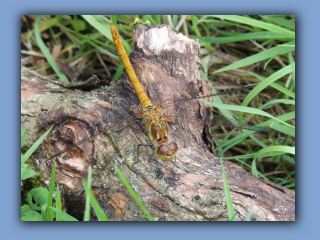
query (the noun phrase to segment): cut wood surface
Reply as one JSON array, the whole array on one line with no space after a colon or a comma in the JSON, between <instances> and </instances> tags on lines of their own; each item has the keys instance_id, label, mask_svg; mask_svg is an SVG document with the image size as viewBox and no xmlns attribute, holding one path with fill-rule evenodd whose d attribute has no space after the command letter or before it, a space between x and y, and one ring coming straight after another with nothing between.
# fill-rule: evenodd
<instances>
[{"instance_id":1,"label":"cut wood surface","mask_svg":"<svg viewBox=\"0 0 320 240\"><path fill-rule=\"evenodd\" d=\"M168 108L166 112L170 115L185 116L184 120L177 117L175 122L170 123L172 139L178 143L179 149L176 161L164 162L157 159L147 161L154 150L146 147L139 148L139 162L132 167L132 163L137 160L137 145L142 143L151 144L142 124L133 117L135 112L142 108L126 73L109 87L101 87L88 91L67 88L60 82L38 74L22 66L21 71L21 123L27 130L31 144L53 124L54 128L38 151L35 162L48 183L53 163L56 163L56 181L60 186L68 213L80 218L83 211L85 198L81 179L86 177L88 166L93 165L92 189L100 205L111 221L141 221L147 219L116 175L114 168L118 167L129 182L144 205L153 217L161 221L191 221L228 220L220 161L208 150L207 133L204 121L210 113L204 103L197 101L181 102ZM135 28L133 42L134 49L130 59L145 91L153 103L164 103L209 94L211 88L207 81L200 79L199 41L187 38L165 25L148 26L139 24ZM235 164L225 161L224 166L238 220L243 220L251 208L253 221L290 221L295 219L295 193L285 188L264 180L258 179ZM79 146L55 158L44 161L57 153L76 142L95 135Z\"/></svg>"}]
</instances>

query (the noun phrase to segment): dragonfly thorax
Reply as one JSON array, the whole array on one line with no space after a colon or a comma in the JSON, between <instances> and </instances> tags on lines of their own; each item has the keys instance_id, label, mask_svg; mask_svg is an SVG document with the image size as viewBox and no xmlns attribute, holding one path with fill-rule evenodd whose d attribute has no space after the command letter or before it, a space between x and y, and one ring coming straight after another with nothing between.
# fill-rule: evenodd
<instances>
[{"instance_id":1,"label":"dragonfly thorax","mask_svg":"<svg viewBox=\"0 0 320 240\"><path fill-rule=\"evenodd\" d=\"M158 110L157 108L152 106L148 106L147 108L143 109L143 113L142 116L148 121L152 121L150 122L155 123L163 121L164 114L163 112Z\"/></svg>"}]
</instances>

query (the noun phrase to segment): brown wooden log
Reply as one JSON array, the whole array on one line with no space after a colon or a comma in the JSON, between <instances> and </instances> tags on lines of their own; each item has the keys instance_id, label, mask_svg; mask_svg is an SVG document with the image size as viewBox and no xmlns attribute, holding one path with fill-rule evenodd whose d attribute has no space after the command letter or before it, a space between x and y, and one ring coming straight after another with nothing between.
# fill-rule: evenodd
<instances>
[{"instance_id":1,"label":"brown wooden log","mask_svg":"<svg viewBox=\"0 0 320 240\"><path fill-rule=\"evenodd\" d=\"M170 115L179 114L187 116L188 120L178 120L171 125L172 138L179 144L179 150L176 161L166 162L156 159L148 162L152 149L145 147L139 149L139 162L132 167L132 162L137 160L136 145L143 143L151 143L139 121L130 124L130 117L140 108L138 99L129 80L125 74L108 88L99 88L89 91L72 90L62 87L61 82L53 80L21 67L21 122L31 137L30 144L54 123L55 126L50 135L38 150L36 164L42 171L47 184L53 163L57 164L56 179L64 197L67 212L80 219L83 212L84 194L81 179L86 177L88 166L93 165L92 188L102 208L110 220L136 221L147 220L143 213L125 188L114 171L116 166L120 169L152 216L162 221L191 221L228 220L220 161L208 149L205 141L207 132L202 120L208 117L207 105L197 101L178 104L166 110ZM199 42L188 38L174 31L166 25L147 26L139 24L135 27L134 38L134 50L130 57L131 61L144 89L153 102L163 103L203 95L210 93L210 85L199 77ZM236 219L243 220L247 214L248 210L252 209L252 219L260 221L287 221L295 219L295 193L278 185L259 179L232 163L225 161L224 168L229 182L232 199L237 212ZM94 135L96 137L49 161L44 160L75 142Z\"/></svg>"}]
</instances>

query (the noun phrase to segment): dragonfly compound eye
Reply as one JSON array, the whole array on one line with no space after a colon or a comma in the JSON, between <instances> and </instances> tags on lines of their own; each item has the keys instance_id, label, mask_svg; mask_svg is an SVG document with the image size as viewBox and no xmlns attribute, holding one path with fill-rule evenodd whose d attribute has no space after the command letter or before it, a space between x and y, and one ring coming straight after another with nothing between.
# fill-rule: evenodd
<instances>
[{"instance_id":1,"label":"dragonfly compound eye","mask_svg":"<svg viewBox=\"0 0 320 240\"><path fill-rule=\"evenodd\" d=\"M160 156L164 156L167 155L168 151L169 153L169 147L166 145L162 145L158 147L157 152Z\"/></svg>"},{"instance_id":2,"label":"dragonfly compound eye","mask_svg":"<svg viewBox=\"0 0 320 240\"><path fill-rule=\"evenodd\" d=\"M174 153L178 151L178 147L177 143L173 142L172 141L169 145L170 151L172 151Z\"/></svg>"}]
</instances>

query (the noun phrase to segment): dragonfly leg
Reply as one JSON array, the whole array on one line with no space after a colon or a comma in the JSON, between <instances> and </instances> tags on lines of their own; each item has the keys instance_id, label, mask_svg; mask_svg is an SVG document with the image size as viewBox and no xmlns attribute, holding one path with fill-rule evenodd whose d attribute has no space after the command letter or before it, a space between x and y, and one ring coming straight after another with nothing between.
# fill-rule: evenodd
<instances>
[{"instance_id":1,"label":"dragonfly leg","mask_svg":"<svg viewBox=\"0 0 320 240\"><path fill-rule=\"evenodd\" d=\"M132 167L139 162L139 148L142 147L148 147L152 148L154 146L151 144L141 144L137 145L137 160L131 165ZM153 158L154 152L149 159L149 160Z\"/></svg>"},{"instance_id":2,"label":"dragonfly leg","mask_svg":"<svg viewBox=\"0 0 320 240\"><path fill-rule=\"evenodd\" d=\"M167 179L170 183L171 186L172 184L176 179L176 172L175 174L174 169L176 165L176 161L177 157L175 157L174 161L173 166L170 171L172 175L172 177L168 177Z\"/></svg>"},{"instance_id":3,"label":"dragonfly leg","mask_svg":"<svg viewBox=\"0 0 320 240\"><path fill-rule=\"evenodd\" d=\"M153 152L150 156L148 160L148 161L150 164L152 160L155 153Z\"/></svg>"},{"instance_id":4,"label":"dragonfly leg","mask_svg":"<svg viewBox=\"0 0 320 240\"><path fill-rule=\"evenodd\" d=\"M134 120L121 127L118 129L114 129L115 132L118 132L127 127L133 123L138 121L139 123L139 119L134 119Z\"/></svg>"}]
</instances>

